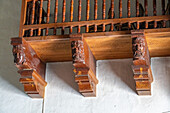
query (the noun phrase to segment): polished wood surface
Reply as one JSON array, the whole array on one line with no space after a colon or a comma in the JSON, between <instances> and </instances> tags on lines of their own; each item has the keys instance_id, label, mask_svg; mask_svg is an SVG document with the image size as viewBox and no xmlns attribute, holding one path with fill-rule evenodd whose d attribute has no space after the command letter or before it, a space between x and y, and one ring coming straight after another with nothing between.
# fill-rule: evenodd
<instances>
[{"instance_id":1,"label":"polished wood surface","mask_svg":"<svg viewBox=\"0 0 170 113\"><path fill-rule=\"evenodd\" d=\"M102 7L101 11L99 11L99 0L86 0L85 2L81 0L60 0L62 3L61 9L58 9L59 1L55 0L54 6L50 0L22 0L21 16L19 34L19 38L12 38L14 61L19 70L21 77L20 82L24 85L25 91L30 97L44 97L44 93L46 84L45 79L45 66L46 62L73 61L74 71L76 75L75 79L79 87L79 91L85 96L96 96L96 86L98 82L96 75L96 60L116 59L133 58L133 63L134 79L136 82L136 89L138 94L141 95L150 94L150 91L152 79L152 75L149 58L154 57L159 57L170 56L170 31L169 24L170 19L169 10L169 1L166 5L164 0L161 1L161 10L162 14L157 13L157 0L152 0L152 5L151 7L148 0L143 0L144 5L138 0L133 1L127 0L126 2L120 0L116 3L114 0L110 0L110 5L107 5L107 0L101 0L100 7ZM125 2L126 3L127 16L124 16L123 7ZM131 4L136 4L135 12L131 11ZM76 3L78 6L77 17L74 17ZM85 3L85 14L82 10L82 3ZM150 7L152 9L151 13L147 14ZM67 29L69 29L69 34L67 34ZM58 19L59 14L62 18ZM141 80L140 75L144 76ZM138 46L139 49L133 48ZM54 9L54 11L50 11L50 9ZM69 12L68 18L67 20L67 14ZM61 29L61 33L57 31ZM118 5L118 8L113 7ZM144 59L141 62L140 58ZM139 59L137 58L140 53ZM137 15L134 17L131 15ZM52 20L54 14L53 21ZM57 21L61 20L61 22Z\"/></svg>"},{"instance_id":2,"label":"polished wood surface","mask_svg":"<svg viewBox=\"0 0 170 113\"><path fill-rule=\"evenodd\" d=\"M130 31L118 31L120 32L91 33L86 34L82 34L84 38L86 38L87 43L89 46L92 52L97 60L112 59L132 58L132 49L131 51L132 46L131 44L132 40L131 38ZM47 62L66 61L71 61L71 55L70 38L69 34L64 36L46 36L30 38L28 37L25 38L31 45L43 61ZM170 39L170 29L168 28L163 28L161 29L149 30L145 30L146 39L147 41L150 54L151 57L160 57L169 56L170 54L170 45L169 47Z\"/></svg>"},{"instance_id":3,"label":"polished wood surface","mask_svg":"<svg viewBox=\"0 0 170 113\"><path fill-rule=\"evenodd\" d=\"M72 56L74 69L73 71L75 74L75 80L77 83L79 87L79 91L83 96L88 97L92 97L96 96L96 86L98 83L98 81L96 77L96 60L91 51L85 40L81 37L77 36L79 37L74 37L70 39L71 43Z\"/></svg>"},{"instance_id":4,"label":"polished wood surface","mask_svg":"<svg viewBox=\"0 0 170 113\"><path fill-rule=\"evenodd\" d=\"M133 58L133 63L132 68L134 75L134 79L136 83L136 90L139 96L140 95L151 95L151 83L153 82L153 78L151 68L151 61L149 52L147 42L145 36L144 30L133 30L135 31L131 31L132 44Z\"/></svg>"},{"instance_id":5,"label":"polished wood surface","mask_svg":"<svg viewBox=\"0 0 170 113\"><path fill-rule=\"evenodd\" d=\"M85 26L89 25L87 26L96 25L105 24L105 25L113 23L113 24L122 23L122 24L124 23L128 23L128 22L132 23L136 23L137 21L139 22L143 22L148 21L146 22L158 21L162 21L162 20L166 21L170 20L170 15L162 15L164 16L159 16L143 17L138 17L128 18L124 18L118 19L120 18L112 19L98 20L84 21L70 22L56 23L44 24L28 25L23 25L23 29L26 30L28 30L32 28L32 29L36 29L41 28L41 29L49 27L51 28L56 27L67 27L74 26L72 27L79 26Z\"/></svg>"},{"instance_id":6,"label":"polished wood surface","mask_svg":"<svg viewBox=\"0 0 170 113\"><path fill-rule=\"evenodd\" d=\"M20 38L13 38L11 39L11 43L13 46L13 50L14 62L19 70L18 72L19 72L21 76L20 81L24 86L24 89L27 94L32 97L38 98L42 98L44 97L45 87L47 84L45 81L45 76L46 64L39 59L39 58L35 52L32 48L25 40L26 39Z\"/></svg>"}]
</instances>

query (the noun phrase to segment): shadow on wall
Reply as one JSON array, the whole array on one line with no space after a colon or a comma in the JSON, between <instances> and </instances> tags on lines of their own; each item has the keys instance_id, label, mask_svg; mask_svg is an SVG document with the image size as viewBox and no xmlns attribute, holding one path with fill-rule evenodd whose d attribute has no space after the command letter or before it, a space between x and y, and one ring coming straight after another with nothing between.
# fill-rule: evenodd
<instances>
[{"instance_id":1,"label":"shadow on wall","mask_svg":"<svg viewBox=\"0 0 170 113\"><path fill-rule=\"evenodd\" d=\"M0 89L3 88L3 90L7 90L11 92L16 93L18 94L19 92L25 95L24 90L22 84L19 83L19 79L20 77L18 73L17 72L18 69L16 67L13 60L14 59L12 53L12 47L10 44L10 38L17 36L18 36L19 31L18 27L19 28L21 3L23 1L19 0L1 0L1 1L0 5L1 9L0 13L2 18L0 18L0 39L0 77L0 85L1 83ZM18 89L19 90L14 90L16 89L15 88Z\"/></svg>"},{"instance_id":2,"label":"shadow on wall","mask_svg":"<svg viewBox=\"0 0 170 113\"><path fill-rule=\"evenodd\" d=\"M23 92L24 95L24 90L23 85L19 83L20 76L17 72L18 69L16 67L13 60L14 59L12 55L12 47L10 47L11 46L7 44L5 45L9 47L6 50L7 50L6 54L5 51L3 55L1 55L0 54L1 58L0 64L1 62L0 71L0 79L1 77L0 81L3 82L7 82L7 84L3 84L1 85L5 85L7 86L8 84L12 84L10 85L16 87L19 91ZM17 93L15 89L10 90L12 89L11 88L3 86L0 86L5 88L5 90L9 90L13 92L16 92ZM4 64L6 65L3 65Z\"/></svg>"},{"instance_id":3,"label":"shadow on wall","mask_svg":"<svg viewBox=\"0 0 170 113\"><path fill-rule=\"evenodd\" d=\"M49 73L52 73L56 76L61 80L65 82L64 83L71 87L73 89L77 92L76 94L80 95L80 94L78 90L78 86L76 82L75 81L74 75L75 75L73 72L73 67L72 62L62 62L60 63L59 63L56 65L52 63L49 65L48 64L48 68L49 70L47 71L53 71ZM65 63L66 63L68 64L66 65Z\"/></svg>"},{"instance_id":4,"label":"shadow on wall","mask_svg":"<svg viewBox=\"0 0 170 113\"><path fill-rule=\"evenodd\" d=\"M122 80L120 81L123 81L130 89L136 93L135 82L133 76L133 72L131 67L132 65L132 59L121 59L119 60L114 60L110 62L109 63L110 71L111 71L113 76L116 76Z\"/></svg>"},{"instance_id":5,"label":"shadow on wall","mask_svg":"<svg viewBox=\"0 0 170 113\"><path fill-rule=\"evenodd\" d=\"M169 96L170 92L170 57L165 57L161 58L153 58L152 60L153 64L152 62L152 68L153 72L154 82L158 82L154 84L157 84L153 87L155 87L154 90L160 90L159 93L163 93L165 95L170 99L170 94ZM158 94L161 95L163 94Z\"/></svg>"}]
</instances>

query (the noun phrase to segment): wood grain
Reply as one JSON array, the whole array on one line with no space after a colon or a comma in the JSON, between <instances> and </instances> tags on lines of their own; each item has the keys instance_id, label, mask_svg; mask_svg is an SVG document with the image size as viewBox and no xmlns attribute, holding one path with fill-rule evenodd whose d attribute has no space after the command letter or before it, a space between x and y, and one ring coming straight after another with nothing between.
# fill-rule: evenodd
<instances>
[{"instance_id":1,"label":"wood grain","mask_svg":"<svg viewBox=\"0 0 170 113\"><path fill-rule=\"evenodd\" d=\"M118 31L120 32L115 32L95 33L91 33L83 34L83 37L86 38L87 43L89 46L92 52L97 60L111 59L132 58L132 52L131 47L132 49L131 40L131 36L129 31ZM42 60L46 62L59 61L71 61L71 50L70 46L69 35L67 36L66 34L66 37L62 37L60 38L57 36L50 36L45 38L41 37L35 37L36 41L31 38L26 38L31 45L38 54ZM151 57L159 57L170 56L170 45L169 47L170 39L170 29L168 28L165 28L161 29L155 29L145 30L146 38Z\"/></svg>"},{"instance_id":2,"label":"wood grain","mask_svg":"<svg viewBox=\"0 0 170 113\"><path fill-rule=\"evenodd\" d=\"M48 28L59 27L67 27L74 26L72 27L77 26L83 26L98 25L105 24L105 25L113 23L113 24L122 23L122 24L124 23L131 22L129 23L134 23L138 21L139 22L146 22L144 21L150 22L155 21L168 20L170 19L170 15L164 15L162 16L158 16L142 17L138 17L128 18L124 18L118 19L120 18L113 19L97 20L84 21L72 22L55 23L45 24L28 25L24 25L23 28L25 30L29 30L30 28L35 29L41 28L45 28L50 27Z\"/></svg>"}]
</instances>

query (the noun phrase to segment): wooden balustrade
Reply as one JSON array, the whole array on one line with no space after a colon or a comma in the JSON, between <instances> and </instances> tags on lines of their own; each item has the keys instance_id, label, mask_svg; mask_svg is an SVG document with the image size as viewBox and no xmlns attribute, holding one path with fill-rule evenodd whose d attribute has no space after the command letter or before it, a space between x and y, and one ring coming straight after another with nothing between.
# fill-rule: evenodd
<instances>
[{"instance_id":1,"label":"wooden balustrade","mask_svg":"<svg viewBox=\"0 0 170 113\"><path fill-rule=\"evenodd\" d=\"M136 84L136 90L139 95L151 95L151 84L153 80L152 76L150 60L150 55L157 57L170 55L169 52L168 41L170 28L166 28L170 19L170 15L168 11L170 10L170 3L166 4L165 0L161 1L161 15L157 8L158 0L135 0L133 3L131 0L90 0L54 0L55 3L52 3L52 0L22 0L22 5L19 38L12 38L11 43L13 46L13 51L14 61L18 69L21 76L20 82L24 85L25 92L31 97L40 98L44 97L45 89L47 84L45 81L45 72L46 62L60 60L60 61L67 60L72 57L76 83L78 84L80 93L85 96L96 96L96 87L98 83L96 75L96 60L100 60L114 58L132 58L132 52L133 54L133 65L132 67L134 75L134 79ZM135 12L133 15L131 4L136 4ZM125 12L123 7L124 1L125 1L127 8ZM76 12L75 2L78 2L78 11ZM149 8L153 8L152 14L148 13ZM101 9L99 12L99 2L101 2ZM152 7L147 1L153 2ZM61 34L57 33L60 28ZM50 35L61 35L59 36L48 36ZM119 8L116 11L115 5ZM73 16L77 14L77 19ZM127 12L127 17L123 14ZM73 30L77 27L77 32ZM102 32L100 33L91 33L93 32ZM132 50L126 49L132 47ZM54 8L54 12L50 10ZM154 29L156 28L164 28L162 29ZM149 30L141 30L143 29L151 29ZM86 9L82 8L84 5ZM72 56L70 51L70 50L72 50ZM111 32L113 31L119 31L117 32ZM109 36L109 40L105 40L108 38Z\"/></svg>"},{"instance_id":2,"label":"wooden balustrade","mask_svg":"<svg viewBox=\"0 0 170 113\"><path fill-rule=\"evenodd\" d=\"M85 27L85 32L105 32L106 30L106 26L110 26L110 30L108 31L120 30L118 31L125 30L146 29L163 28L167 27L166 22L170 20L168 15L165 14L168 10L165 3L165 0L161 1L162 10L162 14L157 15L157 4L156 0L153 0L153 6L148 6L148 0L144 0L142 1L136 0L136 17L131 17L132 13L131 11L131 7L134 3L129 0L126 1L127 7L127 17L123 17L123 10L122 3L125 1L119 0L119 11L115 11L114 7L116 2L114 0L110 0L110 5L108 8L106 5L107 0L101 0L102 4L102 12L97 11L99 10L98 4L99 0L93 0L95 4L91 4L90 0L86 0L86 10L86 15L83 15L82 4L83 3L85 3L84 1L80 0L78 0L78 10L77 19L78 21L75 20L74 15L75 12L74 9L76 6L74 5L76 1L74 0L63 0L62 3L62 7L60 7L58 3L60 1L56 0L55 0L55 4L51 6L51 0L26 0L26 2L32 5L27 5L26 11L26 17L25 15L26 20L22 26L22 30L25 31L22 35L23 36L40 36L44 35L43 31L45 30L45 35L54 35L58 35L56 29L61 29L61 34L65 34L65 28L69 28L69 33L72 34L73 32L73 28L77 28L77 33L84 32L80 30L84 27ZM57 22L58 20L58 15L60 10L57 8L62 8L62 22ZM153 9L153 16L148 16L148 8L152 7ZM92 19L91 17L92 13L90 9L92 7L94 7L94 20L90 20ZM70 15L69 14L70 20L66 19L66 11L67 13L69 9ZM46 13L43 6L43 4L47 3L47 6ZM51 15L55 15L54 16L54 21L51 21L50 16ZM66 7L66 3L70 2L70 7ZM54 14L50 11L54 5ZM53 33L49 34L49 29L53 29ZM119 17L115 17L115 12L118 12ZM98 20L99 15L102 15L102 20ZM85 16L86 20L86 21L82 20L84 16ZM142 3L143 1L144 5L143 7ZM109 7L109 11L107 10ZM108 14L108 18L106 18L107 16ZM161 16L161 15L165 15L165 16ZM46 21L45 19L46 16Z\"/></svg>"}]
</instances>

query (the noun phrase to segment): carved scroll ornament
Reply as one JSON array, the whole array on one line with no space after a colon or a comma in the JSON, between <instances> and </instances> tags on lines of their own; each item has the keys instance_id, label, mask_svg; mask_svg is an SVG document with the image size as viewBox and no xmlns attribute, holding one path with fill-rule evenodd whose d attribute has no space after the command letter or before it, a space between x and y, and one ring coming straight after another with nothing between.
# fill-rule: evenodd
<instances>
[{"instance_id":1,"label":"carved scroll ornament","mask_svg":"<svg viewBox=\"0 0 170 113\"><path fill-rule=\"evenodd\" d=\"M76 61L78 63L79 62L83 63L84 61L84 53L83 42L79 40L77 41L73 41L71 42L72 52L72 56L74 64Z\"/></svg>"}]
</instances>

